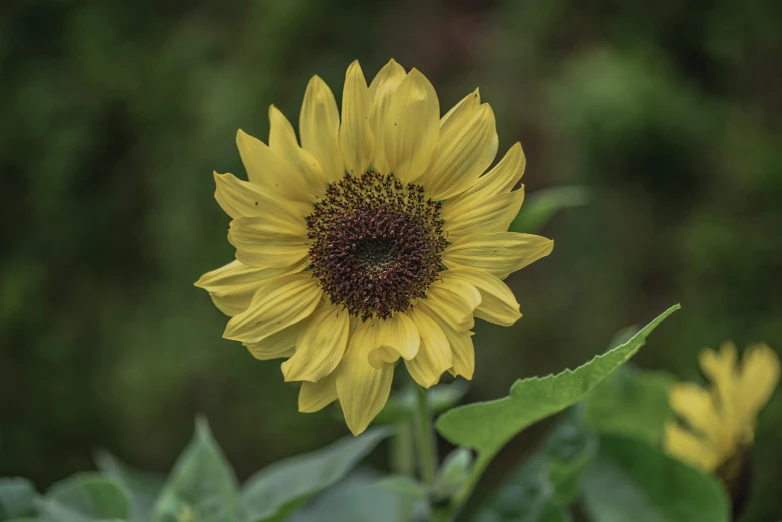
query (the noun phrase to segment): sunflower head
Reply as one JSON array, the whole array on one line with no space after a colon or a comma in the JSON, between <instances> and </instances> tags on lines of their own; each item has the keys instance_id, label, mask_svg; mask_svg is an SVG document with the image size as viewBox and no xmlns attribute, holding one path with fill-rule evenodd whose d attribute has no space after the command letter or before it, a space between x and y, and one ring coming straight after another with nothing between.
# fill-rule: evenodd
<instances>
[{"instance_id":1,"label":"sunflower head","mask_svg":"<svg viewBox=\"0 0 782 522\"><path fill-rule=\"evenodd\" d=\"M518 303L502 279L551 252L553 242L543 237L506 231L524 200L523 186L517 187L526 163L520 144L515 144L491 170L498 144L493 112L475 90L441 117L438 97L430 82L416 68L408 71L391 59L368 86L358 61L350 65L346 74L340 111L331 90L317 75L311 79L306 89L299 119L299 139L286 117L272 105L268 145L239 130L236 142L250 181L243 181L230 174L215 174L217 201L232 219L228 239L236 249L236 260L201 277L196 285L207 290L218 308L231 317L223 337L242 342L257 359L285 358L281 368L286 381L300 381L299 410L311 413L338 399L352 433L361 433L387 402L395 366L402 359L411 375L424 388L436 384L445 371L471 379L474 368L472 332L475 317L508 327L521 317Z\"/></svg>"},{"instance_id":2,"label":"sunflower head","mask_svg":"<svg viewBox=\"0 0 782 522\"><path fill-rule=\"evenodd\" d=\"M717 471L729 485L737 478L743 466L749 447L753 444L755 424L758 414L771 396L780 378L780 362L775 352L765 344L756 344L748 346L739 365L735 344L725 341L718 352L707 348L702 352L699 360L702 371L712 384L707 389L693 383L681 383L673 385L669 393L669 402L678 419L667 424L664 436L665 450L671 455L706 471Z\"/></svg>"}]
</instances>

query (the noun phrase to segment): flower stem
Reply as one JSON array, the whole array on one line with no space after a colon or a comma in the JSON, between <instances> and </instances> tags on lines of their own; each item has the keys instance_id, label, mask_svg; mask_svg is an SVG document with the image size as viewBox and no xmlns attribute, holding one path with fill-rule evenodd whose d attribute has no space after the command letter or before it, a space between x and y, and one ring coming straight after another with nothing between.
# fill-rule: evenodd
<instances>
[{"instance_id":1,"label":"flower stem","mask_svg":"<svg viewBox=\"0 0 782 522\"><path fill-rule=\"evenodd\" d=\"M395 435L391 440L391 459L392 471L397 474L410 477L414 477L415 473L415 455L413 427L408 417L397 424L397 431Z\"/></svg>"},{"instance_id":2,"label":"flower stem","mask_svg":"<svg viewBox=\"0 0 782 522\"><path fill-rule=\"evenodd\" d=\"M434 513L432 522L451 522L460 512L471 495L487 466L488 461L479 458L474 465L467 483L457 495L455 495L448 506Z\"/></svg>"},{"instance_id":3,"label":"flower stem","mask_svg":"<svg viewBox=\"0 0 782 522\"><path fill-rule=\"evenodd\" d=\"M417 406L416 410L417 418L419 459L422 478L425 483L430 486L434 483L435 470L437 465L436 440L433 425L433 421L428 407L426 393L422 388L416 386Z\"/></svg>"},{"instance_id":4,"label":"flower stem","mask_svg":"<svg viewBox=\"0 0 782 522\"><path fill-rule=\"evenodd\" d=\"M416 463L413 421L408 417L397 423L397 432L391 440L391 466L394 473L404 476L414 478L416 471ZM400 497L400 503L398 513L398 518L399 522L411 522L414 510L414 502L408 498Z\"/></svg>"}]
</instances>

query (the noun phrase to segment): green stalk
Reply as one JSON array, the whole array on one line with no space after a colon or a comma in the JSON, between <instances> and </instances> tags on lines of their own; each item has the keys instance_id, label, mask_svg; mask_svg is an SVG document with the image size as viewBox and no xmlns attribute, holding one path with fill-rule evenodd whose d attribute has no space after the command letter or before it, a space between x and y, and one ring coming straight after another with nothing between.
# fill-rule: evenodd
<instances>
[{"instance_id":1,"label":"green stalk","mask_svg":"<svg viewBox=\"0 0 782 522\"><path fill-rule=\"evenodd\" d=\"M414 437L412 421L408 418L406 418L397 423L397 430L391 441L390 454L392 471L397 474L414 478L416 469ZM413 515L414 506L413 501L407 498L400 498L399 522L409 522Z\"/></svg>"},{"instance_id":2,"label":"green stalk","mask_svg":"<svg viewBox=\"0 0 782 522\"><path fill-rule=\"evenodd\" d=\"M412 425L408 418L396 424L397 432L391 440L391 465L392 471L396 474L410 477L414 477L415 473L415 452Z\"/></svg>"},{"instance_id":3,"label":"green stalk","mask_svg":"<svg viewBox=\"0 0 782 522\"><path fill-rule=\"evenodd\" d=\"M429 486L433 486L437 462L437 456L435 446L436 440L434 430L432 417L429 411L425 389L416 386L417 407L416 410L418 434L417 438L419 454L419 462L423 482Z\"/></svg>"},{"instance_id":4,"label":"green stalk","mask_svg":"<svg viewBox=\"0 0 782 522\"><path fill-rule=\"evenodd\" d=\"M489 461L477 458L467 482L459 493L455 495L447 507L434 513L432 518L432 522L451 522L459 513L468 499L469 499L473 491L483 474L487 466Z\"/></svg>"}]
</instances>

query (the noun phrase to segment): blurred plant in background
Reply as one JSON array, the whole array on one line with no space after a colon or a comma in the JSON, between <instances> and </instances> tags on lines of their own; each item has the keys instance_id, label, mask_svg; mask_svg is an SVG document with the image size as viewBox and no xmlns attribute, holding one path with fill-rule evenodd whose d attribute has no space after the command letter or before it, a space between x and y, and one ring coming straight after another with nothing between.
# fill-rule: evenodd
<instances>
[{"instance_id":1,"label":"blurred plant in background","mask_svg":"<svg viewBox=\"0 0 782 522\"><path fill-rule=\"evenodd\" d=\"M92 467L91 450L104 446L144 469L168 470L190 434L193 415L204 411L239 476L245 478L265 463L318 447L344 432L328 411L311 417L295 414L296 388L281 384L275 367L247 363L245 352L218 338L224 318L190 283L232 254L224 239L228 221L213 204L209 180L215 164L239 172L232 139L236 127L265 136L267 104L276 101L284 112L294 113L312 72L337 85L347 64L357 57L373 73L393 54L404 66L425 69L449 106L477 85L496 110L501 150L521 140L529 160L526 209L537 190L560 185L587 186L591 205L560 214L541 230L558 248L545 265L530 267L522 280L509 279L526 317L509 330L479 323L475 340L479 368L467 400L500 397L513 379L571 367L588 358L616 328L681 300L686 310L639 355L637 363L693 378L699 348L733 337L741 346L762 338L777 350L782 346L781 243L775 238L782 223L782 136L779 93L782 89L782 6L770 0L654 4L496 1L423 2L283 1L215 3L13 0L0 5L0 220L0 475L28 475L42 491L55 480ZM782 399L778 391L760 416L754 445L755 488L742 521L766 522L780 517ZM512 442L480 487L496 485L543 432L533 429Z\"/></svg>"},{"instance_id":2,"label":"blurred plant in background","mask_svg":"<svg viewBox=\"0 0 782 522\"><path fill-rule=\"evenodd\" d=\"M456 519L485 470L504 445L529 426L586 399L600 401L600 388L637 352L651 332L680 306L676 304L622 343L576 369L553 375L516 380L508 396L494 401L473 403L448 409L435 421L436 429L445 439L460 446L441 461L431 451L432 427L427 412L443 402L437 396L448 395L455 403L461 396L454 385L426 390L415 385L416 404L410 405L405 392L383 420L393 419L394 428L374 428L355 438L348 437L312 453L286 459L255 474L241 487L204 419L197 421L195 438L181 454L167 479L136 471L103 452L96 458L102 473L77 474L52 486L41 496L28 480L20 478L0 479L0 520L11 522L100 522L106 520L165 522L232 522L311 521L450 522ZM680 463L641 441L601 438L599 457L596 451L597 431L584 422L564 422L551 436L546 450L532 457L518 472L529 493L509 496L514 484L506 485L482 514L490 520L570 521L569 505L581 494L596 520L626 520L638 512L658 521L729 522L728 498L714 478ZM383 474L366 469L348 476L352 469L386 437L408 446L401 451L392 446L393 474ZM617 471L601 477L605 452L609 462L619 458L628 479L642 479L630 496L616 484ZM421 435L406 443L411 423ZM662 431L664 418L658 417L656 431ZM399 457L415 466L398 466Z\"/></svg>"},{"instance_id":3,"label":"blurred plant in background","mask_svg":"<svg viewBox=\"0 0 782 522\"><path fill-rule=\"evenodd\" d=\"M135 470L104 451L96 456L100 473L80 473L55 484L41 495L26 478L0 478L0 520L15 522L98 522L109 519L133 522L236 522L307 521L450 522L457 518L490 463L507 443L534 423L569 408L536 451L487 497L476 499L481 508L469 518L484 522L567 522L575 519L572 512L588 514L587 520L604 522L651 521L727 522L740 519L752 478L752 463L745 452L730 456L732 464L715 467L700 460L685 465L714 443L724 443L726 432L707 424L719 414L728 421L734 397L762 399L772 388L764 385L761 395L737 384L752 375L778 376L778 362L767 347L753 347L745 356L744 373L735 373L735 350L723 349L718 356L706 351L702 363L717 382L718 405L709 396L662 373L642 371L627 365L655 328L680 307L675 304L638 332L626 331L614 339L609 350L577 368L553 375L516 380L506 398L457 406L463 390L459 383L439 386L428 391L408 388L395 395L376 421L394 427L374 427L358 437L348 437L308 454L285 459L256 473L241 485L203 418L196 422L196 433L167 478ZM458 446L443 459L433 458L425 439L432 436L426 412L444 410L434 425L441 436ZM385 439L390 437L391 474L357 465ZM670 435L675 415L706 439L690 446L686 455ZM771 373L757 364L768 359Z\"/></svg>"}]
</instances>

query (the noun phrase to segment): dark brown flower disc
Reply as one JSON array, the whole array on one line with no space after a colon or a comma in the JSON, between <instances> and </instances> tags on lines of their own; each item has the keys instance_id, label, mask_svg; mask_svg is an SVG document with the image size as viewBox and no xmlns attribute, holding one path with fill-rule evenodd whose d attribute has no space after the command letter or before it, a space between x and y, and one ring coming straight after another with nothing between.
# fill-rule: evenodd
<instances>
[{"instance_id":1,"label":"dark brown flower disc","mask_svg":"<svg viewBox=\"0 0 782 522\"><path fill-rule=\"evenodd\" d=\"M351 314L366 320L372 317L386 318L411 307L414 300L425 297L427 288L436 280L442 268L441 255L447 244L442 228L443 220L439 217L441 204L426 197L422 187L413 183L404 185L391 174L382 175L370 170L358 176L347 175L329 187L322 201L316 203L312 214L307 218L308 236L313 242L309 252L313 273L334 304L343 304Z\"/></svg>"}]
</instances>

